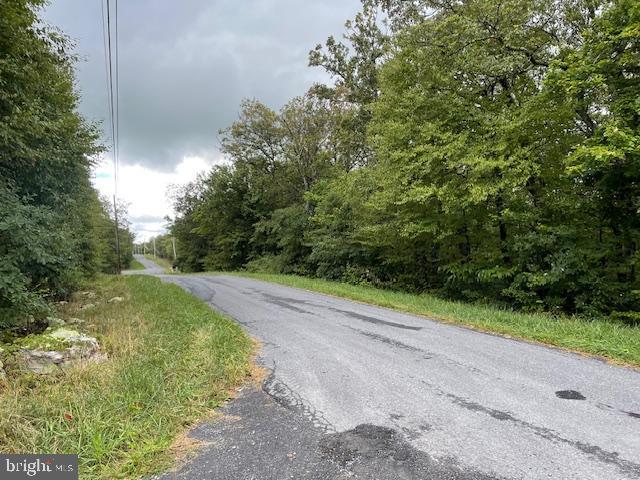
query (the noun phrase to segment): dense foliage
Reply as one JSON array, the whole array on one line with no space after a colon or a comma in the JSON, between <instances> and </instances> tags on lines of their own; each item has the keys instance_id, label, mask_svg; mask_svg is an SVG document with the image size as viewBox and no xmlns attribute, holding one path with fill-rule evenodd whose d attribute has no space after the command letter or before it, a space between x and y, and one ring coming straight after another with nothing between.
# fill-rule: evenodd
<instances>
[{"instance_id":1,"label":"dense foliage","mask_svg":"<svg viewBox=\"0 0 640 480\"><path fill-rule=\"evenodd\" d=\"M169 234L161 234L163 235L158 235L145 242L135 244L134 248L138 254L156 255L154 257L166 260L169 264L173 265L174 259L174 238Z\"/></svg>"},{"instance_id":2,"label":"dense foliage","mask_svg":"<svg viewBox=\"0 0 640 480\"><path fill-rule=\"evenodd\" d=\"M311 53L310 64L323 67L335 78L335 85L318 85L277 112L254 100L243 103L239 120L222 133L223 150L230 162L183 189L176 197L177 214L170 231L177 238L180 268L187 270L243 268L305 274L416 291L434 291L451 297L498 302L521 308L596 315L611 314L634 324L639 318L640 284L636 271L640 222L640 7L636 1L561 0L363 0L363 11L347 26L346 45L332 38Z\"/></svg>"},{"instance_id":3,"label":"dense foliage","mask_svg":"<svg viewBox=\"0 0 640 480\"><path fill-rule=\"evenodd\" d=\"M73 60L67 38L42 26L36 14L43 2L38 0L0 1L0 329L30 321L46 314L49 300L65 297L82 278L99 271L113 271L115 267L114 249L115 227L110 215L108 204L101 200L89 181L93 159L100 151L97 130L77 113L77 97L74 91ZM124 249L132 241L128 228L123 228Z\"/></svg>"}]
</instances>

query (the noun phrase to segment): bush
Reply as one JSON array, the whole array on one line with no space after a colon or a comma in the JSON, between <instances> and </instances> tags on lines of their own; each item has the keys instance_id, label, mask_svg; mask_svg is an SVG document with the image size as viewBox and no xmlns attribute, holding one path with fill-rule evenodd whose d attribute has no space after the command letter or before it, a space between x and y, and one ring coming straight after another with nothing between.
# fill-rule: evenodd
<instances>
[{"instance_id":1,"label":"bush","mask_svg":"<svg viewBox=\"0 0 640 480\"><path fill-rule=\"evenodd\" d=\"M31 318L44 316L49 312L45 298L49 296L61 296L70 289L75 266L69 261L70 253L67 247L69 240L57 225L60 220L56 214L46 207L24 204L6 185L0 184L0 262L0 329L15 326L21 326Z\"/></svg>"},{"instance_id":2,"label":"bush","mask_svg":"<svg viewBox=\"0 0 640 480\"><path fill-rule=\"evenodd\" d=\"M265 255L248 262L245 267L246 271L257 273L266 273L277 274L285 272L287 265L286 258L282 255Z\"/></svg>"}]
</instances>

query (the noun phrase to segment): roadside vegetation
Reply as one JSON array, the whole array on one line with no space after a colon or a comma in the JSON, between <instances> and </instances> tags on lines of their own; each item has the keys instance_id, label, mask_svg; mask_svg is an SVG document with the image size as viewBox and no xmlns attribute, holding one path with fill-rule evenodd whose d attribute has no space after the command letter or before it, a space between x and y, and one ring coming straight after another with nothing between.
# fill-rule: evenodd
<instances>
[{"instance_id":1,"label":"roadside vegetation","mask_svg":"<svg viewBox=\"0 0 640 480\"><path fill-rule=\"evenodd\" d=\"M325 69L335 81L317 86L276 111L253 99L242 103L238 120L221 132L221 148L228 161L177 193L169 236L176 238L180 271L243 270L302 275L415 293L429 293L445 299L494 304L506 309L594 318L593 328L606 328L602 319L611 318L611 333L623 322L630 326L640 323L640 277L638 271L640 232L640 130L639 99L640 9L637 0L595 1L516 0L498 1L363 0L363 10L348 24L343 40L331 38L310 53L310 65Z\"/></svg>"},{"instance_id":2,"label":"roadside vegetation","mask_svg":"<svg viewBox=\"0 0 640 480\"><path fill-rule=\"evenodd\" d=\"M138 261L134 258L131 262L129 268L131 270L136 270L136 271L145 269L145 266Z\"/></svg>"},{"instance_id":3,"label":"roadside vegetation","mask_svg":"<svg viewBox=\"0 0 640 480\"><path fill-rule=\"evenodd\" d=\"M603 319L593 320L563 315L553 316L547 313L524 313L488 305L477 304L448 300L427 294L413 294L379 289L367 286L355 285L299 276L242 272L233 272L232 274L304 289L415 314L426 316L450 323L464 325L481 330L538 342L588 354L605 357L615 362L640 366L640 329L622 323Z\"/></svg>"},{"instance_id":4,"label":"roadside vegetation","mask_svg":"<svg viewBox=\"0 0 640 480\"><path fill-rule=\"evenodd\" d=\"M104 152L98 127L78 114L78 95L74 88L75 55L71 41L55 28L43 24L38 16L45 0L0 1L0 453L67 453L80 455L81 479L140 478L162 471L172 461L171 444L191 423L210 414L247 375L252 344L239 327L179 288L148 277L119 277L102 275L117 272L114 206L92 187L93 170ZM133 236L126 221L126 212L119 204L121 268L144 268L132 256ZM87 356L73 352L73 341L83 342Z\"/></svg>"},{"instance_id":5,"label":"roadside vegetation","mask_svg":"<svg viewBox=\"0 0 640 480\"><path fill-rule=\"evenodd\" d=\"M51 311L51 303L68 297L83 281L99 272L113 273L116 269L115 229L112 204L101 198L91 184L91 172L104 148L100 145L98 127L86 121L77 111L78 98L74 88L73 68L75 59L70 41L55 29L43 25L37 16L38 9L46 3L41 0L0 1L0 335L6 330L16 331L38 325ZM123 266L127 267L131 259L132 236L125 221L120 230ZM118 206L121 219L126 213Z\"/></svg>"},{"instance_id":6,"label":"roadside vegetation","mask_svg":"<svg viewBox=\"0 0 640 480\"><path fill-rule=\"evenodd\" d=\"M0 386L0 453L48 452L80 454L81 479L141 478L163 470L172 460L171 447L177 435L185 431L194 421L211 415L213 409L229 398L231 389L248 375L252 343L237 324L216 313L203 303L176 286L163 283L159 279L142 276L124 277L102 276L91 287L96 294L91 300L95 308L82 309L85 297L77 295L72 303L62 307L58 315L64 319L77 317L84 321L81 328L98 339L108 357L105 362L81 365L56 376L41 377L10 373L6 382ZM113 297L124 298L120 303L107 303Z\"/></svg>"},{"instance_id":7,"label":"roadside vegetation","mask_svg":"<svg viewBox=\"0 0 640 480\"><path fill-rule=\"evenodd\" d=\"M154 256L150 254L148 254L144 257L152 261L163 268L164 269L166 273L171 273L172 266L172 262L169 258L165 258L160 256Z\"/></svg>"}]
</instances>

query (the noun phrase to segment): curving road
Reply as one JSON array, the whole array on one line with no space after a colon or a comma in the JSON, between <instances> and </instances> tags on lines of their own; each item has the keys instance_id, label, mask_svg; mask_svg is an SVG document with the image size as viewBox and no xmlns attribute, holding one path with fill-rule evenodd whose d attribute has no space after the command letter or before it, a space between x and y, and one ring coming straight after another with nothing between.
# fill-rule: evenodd
<instances>
[{"instance_id":1,"label":"curving road","mask_svg":"<svg viewBox=\"0 0 640 480\"><path fill-rule=\"evenodd\" d=\"M127 270L122 272L123 275L135 275L139 274L152 275L160 275L165 272L164 268L143 256L144 255L134 255L134 258L144 266L146 270Z\"/></svg>"},{"instance_id":2,"label":"curving road","mask_svg":"<svg viewBox=\"0 0 640 480\"><path fill-rule=\"evenodd\" d=\"M165 478L278 478L553 479L605 480L614 479L640 479L640 372L554 349L479 332L385 309L250 279L228 276L170 276L161 276L166 281L180 285L215 308L233 317L262 343L261 362L272 371L261 392L247 392L228 407L229 416L245 418L244 423L212 426L207 439L217 441L181 470Z\"/></svg>"}]
</instances>

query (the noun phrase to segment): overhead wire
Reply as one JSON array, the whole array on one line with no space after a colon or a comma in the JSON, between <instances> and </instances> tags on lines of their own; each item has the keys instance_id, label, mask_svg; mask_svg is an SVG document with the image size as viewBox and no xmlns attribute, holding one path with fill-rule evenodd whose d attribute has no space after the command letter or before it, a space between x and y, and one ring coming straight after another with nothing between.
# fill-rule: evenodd
<instances>
[{"instance_id":1,"label":"overhead wire","mask_svg":"<svg viewBox=\"0 0 640 480\"><path fill-rule=\"evenodd\" d=\"M106 16L105 12L106 6L105 0L102 0L102 12L101 10L103 37L104 57L105 73L105 77L107 92L107 96L108 116L110 137L112 148L112 153L115 149L115 139L114 116L112 109L111 96L111 87L110 64L108 41L109 33L107 29Z\"/></svg>"},{"instance_id":2,"label":"overhead wire","mask_svg":"<svg viewBox=\"0 0 640 480\"><path fill-rule=\"evenodd\" d=\"M115 70L115 125L116 143L115 148L116 190L117 192L117 179L119 178L120 172L119 156L120 152L119 121L120 117L119 112L119 46L118 23L118 0L114 0L115 13L114 24L114 34Z\"/></svg>"},{"instance_id":3,"label":"overhead wire","mask_svg":"<svg viewBox=\"0 0 640 480\"><path fill-rule=\"evenodd\" d=\"M112 133L113 139L113 154L115 191L117 196L118 178L118 143L117 107L117 103L114 91L114 84L117 84L117 79L114 78L113 70L114 58L112 45L111 10L110 0L106 0L107 36L108 59L109 79L109 95ZM114 41L117 50L117 35ZM117 16L113 23L117 25Z\"/></svg>"},{"instance_id":4,"label":"overhead wire","mask_svg":"<svg viewBox=\"0 0 640 480\"><path fill-rule=\"evenodd\" d=\"M117 199L118 195L119 171L119 71L118 65L119 61L118 56L118 7L117 0L114 0L115 13L114 26L115 37L113 41L113 47L112 49L111 6L110 0L102 0L102 15L105 55L108 100L112 142L114 181L114 193L113 198L116 244L117 266L117 273L121 273L121 261ZM114 74L114 56L115 58L115 77ZM105 12L106 14L106 26L105 23Z\"/></svg>"}]
</instances>

